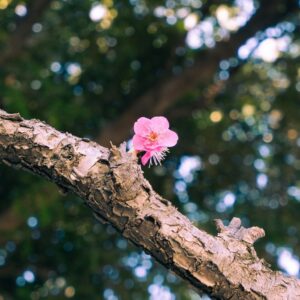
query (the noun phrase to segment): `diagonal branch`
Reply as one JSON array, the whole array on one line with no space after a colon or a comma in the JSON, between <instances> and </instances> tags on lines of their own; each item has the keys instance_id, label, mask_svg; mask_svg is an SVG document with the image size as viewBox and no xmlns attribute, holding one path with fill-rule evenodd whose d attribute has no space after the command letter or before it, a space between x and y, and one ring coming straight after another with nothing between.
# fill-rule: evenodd
<instances>
[{"instance_id":1,"label":"diagonal branch","mask_svg":"<svg viewBox=\"0 0 300 300\"><path fill-rule=\"evenodd\" d=\"M8 40L4 49L0 55L0 68L8 61L16 58L22 51L25 46L27 40L30 36L32 32L32 25L38 21L43 13L48 7L52 0L34 0L31 4L28 9L28 13L19 23L16 29L12 34Z\"/></svg>"},{"instance_id":2,"label":"diagonal branch","mask_svg":"<svg viewBox=\"0 0 300 300\"><path fill-rule=\"evenodd\" d=\"M196 88L200 83L206 85L211 82L218 68L220 61L236 55L238 48L248 39L254 35L257 31L262 30L278 22L291 13L299 9L298 4L296 0L289 0L284 3L280 0L271 1L267 0L261 0L259 8L256 13L245 26L231 36L228 40L217 43L214 49L202 51L192 67L187 68L179 75L174 75L161 81L136 100L131 107L127 109L119 118L104 128L97 139L101 144L106 145L111 141L118 143L127 138L129 133L128 128L140 115L150 116L163 114L183 96L189 91Z\"/></svg>"},{"instance_id":3,"label":"diagonal branch","mask_svg":"<svg viewBox=\"0 0 300 300\"><path fill-rule=\"evenodd\" d=\"M37 120L25 120L18 114L8 114L0 109L0 160L10 166L25 169L52 181L67 190L74 192L84 200L98 220L112 224L126 238L149 253L164 266L171 269L181 277L189 282L201 292L205 291L217 299L300 299L300 282L296 279L271 270L257 256L252 243L264 234L263 230L256 227L248 229L241 227L240 220L234 218L227 228L220 221L216 221L220 233L216 238L197 228L168 201L156 194L147 180L143 178L143 173L134 156L126 152L124 145L119 148L114 146L109 150L89 140L76 137L68 133L62 133L44 123Z\"/></svg>"}]
</instances>

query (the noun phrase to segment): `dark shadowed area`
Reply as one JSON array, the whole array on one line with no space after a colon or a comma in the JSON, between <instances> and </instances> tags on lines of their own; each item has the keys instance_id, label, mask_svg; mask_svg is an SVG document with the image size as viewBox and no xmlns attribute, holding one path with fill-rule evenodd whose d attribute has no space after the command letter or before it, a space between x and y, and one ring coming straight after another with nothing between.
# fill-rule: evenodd
<instances>
[{"instance_id":1,"label":"dark shadowed area","mask_svg":"<svg viewBox=\"0 0 300 300\"><path fill-rule=\"evenodd\" d=\"M169 119L172 129L178 133L179 141L160 166L144 167L145 176L157 192L174 203L194 224L212 234L216 234L214 219L221 219L228 223L233 217L240 217L245 227L258 226L264 228L267 236L255 243L257 252L274 268L299 278L300 264L300 217L300 16L298 0L237 0L233 1L203 0L105 0L101 1L61 0L0 0L0 108L12 113L19 112L25 117L41 119L57 129L94 140L105 146L127 141L130 148L134 122L141 116L163 115ZM0 164L0 300L54 299L157 300L197 300L210 298L198 294L186 283L154 261L151 257L127 241L111 226L98 223L80 199L72 194L65 195L54 185L40 178Z\"/></svg>"}]
</instances>

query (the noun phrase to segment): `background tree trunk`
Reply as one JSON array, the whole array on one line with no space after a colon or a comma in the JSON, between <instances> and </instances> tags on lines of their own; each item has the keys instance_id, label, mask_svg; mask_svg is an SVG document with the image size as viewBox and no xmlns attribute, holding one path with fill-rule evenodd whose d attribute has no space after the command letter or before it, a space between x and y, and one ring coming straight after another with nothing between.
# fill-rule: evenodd
<instances>
[{"instance_id":1,"label":"background tree trunk","mask_svg":"<svg viewBox=\"0 0 300 300\"><path fill-rule=\"evenodd\" d=\"M5 48L2 52L0 56L0 68L8 61L13 60L21 54L23 49L26 45L26 43L32 32L32 27L42 16L49 6L52 0L37 0L31 2L28 8L28 14L19 22L17 27L10 37L5 46Z\"/></svg>"},{"instance_id":2,"label":"background tree trunk","mask_svg":"<svg viewBox=\"0 0 300 300\"><path fill-rule=\"evenodd\" d=\"M286 18L290 14L299 10L298 4L295 0L290 0L283 4L281 0L272 1L262 0L257 11L244 27L239 29L236 33L232 33L229 39L218 42L214 48L200 52L192 67L186 67L180 74L172 75L162 79L155 85L134 101L132 105L123 112L117 119L106 126L100 133L97 140L102 145L107 146L109 142L120 143L128 137L130 125L139 117L144 115L148 117L156 115L166 115L169 109L176 104L178 100L189 92L195 90L200 85L207 86L213 82L213 79L218 70L220 61L236 56L238 50L247 40L255 35L259 30L261 31L279 22L279 20ZM204 107L206 103L207 94L206 93L199 99L198 107ZM190 115L195 107L190 105L189 109ZM215 92L214 97L219 94Z\"/></svg>"}]
</instances>

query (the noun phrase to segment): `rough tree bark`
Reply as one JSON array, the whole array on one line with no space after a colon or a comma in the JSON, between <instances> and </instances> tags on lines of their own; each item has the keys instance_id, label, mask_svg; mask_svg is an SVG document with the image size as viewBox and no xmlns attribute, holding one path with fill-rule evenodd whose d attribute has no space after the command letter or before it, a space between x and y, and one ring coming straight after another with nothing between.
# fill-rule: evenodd
<instances>
[{"instance_id":1,"label":"rough tree bark","mask_svg":"<svg viewBox=\"0 0 300 300\"><path fill-rule=\"evenodd\" d=\"M253 247L254 241L264 235L264 231L256 226L248 229L242 227L239 219L234 218L227 227L219 220L215 221L220 234L215 237L197 228L168 201L159 196L144 177L141 168L132 154L126 152L124 145L119 148L113 146L109 150L87 139L82 139L67 133L62 133L38 120L25 120L18 114L9 114L0 109L0 160L10 166L25 169L55 182L59 187L75 193L82 198L91 209L97 219L112 224L126 238L150 254L164 266L171 269L201 292L205 291L215 299L300 299L300 282L296 279L271 270L257 255Z\"/></svg>"}]
</instances>

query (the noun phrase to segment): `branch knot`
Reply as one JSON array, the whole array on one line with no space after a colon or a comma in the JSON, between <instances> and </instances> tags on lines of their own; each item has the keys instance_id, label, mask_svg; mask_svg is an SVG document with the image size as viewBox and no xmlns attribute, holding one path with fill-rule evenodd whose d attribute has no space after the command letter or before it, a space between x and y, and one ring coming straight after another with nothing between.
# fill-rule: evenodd
<instances>
[{"instance_id":1,"label":"branch knot","mask_svg":"<svg viewBox=\"0 0 300 300\"><path fill-rule=\"evenodd\" d=\"M219 235L224 235L236 238L236 239L247 242L247 243L254 244L255 241L265 236L265 232L262 228L256 227L246 228L241 225L241 220L238 218L234 217L231 221L228 226L225 226L222 221L223 220L217 219L216 218L215 222Z\"/></svg>"}]
</instances>

